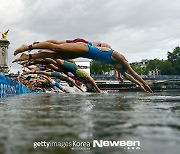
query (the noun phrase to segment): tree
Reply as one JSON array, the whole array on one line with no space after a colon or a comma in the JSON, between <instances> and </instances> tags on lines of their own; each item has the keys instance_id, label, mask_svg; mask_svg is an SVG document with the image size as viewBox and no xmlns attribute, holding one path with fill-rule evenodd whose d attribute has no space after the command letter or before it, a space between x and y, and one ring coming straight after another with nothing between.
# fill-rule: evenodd
<instances>
[{"instance_id":1,"label":"tree","mask_svg":"<svg viewBox=\"0 0 180 154\"><path fill-rule=\"evenodd\" d=\"M91 74L99 74L110 73L111 70L113 70L112 66L108 64L106 64L96 61L93 60L92 62L91 60L90 69Z\"/></svg>"},{"instance_id":2,"label":"tree","mask_svg":"<svg viewBox=\"0 0 180 154\"><path fill-rule=\"evenodd\" d=\"M173 51L174 52L168 52L167 55L168 61L172 63L172 65L174 68L177 75L180 75L180 47L176 47Z\"/></svg>"},{"instance_id":3,"label":"tree","mask_svg":"<svg viewBox=\"0 0 180 154\"><path fill-rule=\"evenodd\" d=\"M172 67L172 63L166 60L162 60L154 59L155 60L150 60L147 66L146 70L147 72L158 69L159 70L161 75L171 75L175 74L175 70L173 66Z\"/></svg>"},{"instance_id":4,"label":"tree","mask_svg":"<svg viewBox=\"0 0 180 154\"><path fill-rule=\"evenodd\" d=\"M146 68L143 68L140 66L131 65L131 66L135 72L136 72L141 75L144 75L148 73L146 70Z\"/></svg>"},{"instance_id":5,"label":"tree","mask_svg":"<svg viewBox=\"0 0 180 154\"><path fill-rule=\"evenodd\" d=\"M163 61L163 59L159 64L159 68L161 72L161 75L174 75L175 74L175 70L172 65L172 63L167 61L168 60Z\"/></svg>"}]
</instances>

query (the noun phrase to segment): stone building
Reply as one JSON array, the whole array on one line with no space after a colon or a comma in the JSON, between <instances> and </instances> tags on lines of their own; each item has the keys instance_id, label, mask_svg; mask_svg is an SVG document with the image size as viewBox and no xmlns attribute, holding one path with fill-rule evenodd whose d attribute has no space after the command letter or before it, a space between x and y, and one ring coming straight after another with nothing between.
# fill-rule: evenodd
<instances>
[{"instance_id":1,"label":"stone building","mask_svg":"<svg viewBox=\"0 0 180 154\"><path fill-rule=\"evenodd\" d=\"M5 74L6 76L8 73L8 49L10 42L7 40L0 39L0 72Z\"/></svg>"}]
</instances>

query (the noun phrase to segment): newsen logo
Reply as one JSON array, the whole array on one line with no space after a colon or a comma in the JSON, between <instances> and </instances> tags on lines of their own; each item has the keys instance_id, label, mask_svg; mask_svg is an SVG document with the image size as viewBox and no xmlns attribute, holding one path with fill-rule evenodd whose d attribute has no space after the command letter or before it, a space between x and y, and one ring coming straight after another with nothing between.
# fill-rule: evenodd
<instances>
[{"instance_id":1,"label":"newsen logo","mask_svg":"<svg viewBox=\"0 0 180 154\"><path fill-rule=\"evenodd\" d=\"M93 140L93 147L100 147L98 148L107 147L121 147L125 149L140 149L140 141L107 141L99 140L101 141L95 140Z\"/></svg>"}]
</instances>

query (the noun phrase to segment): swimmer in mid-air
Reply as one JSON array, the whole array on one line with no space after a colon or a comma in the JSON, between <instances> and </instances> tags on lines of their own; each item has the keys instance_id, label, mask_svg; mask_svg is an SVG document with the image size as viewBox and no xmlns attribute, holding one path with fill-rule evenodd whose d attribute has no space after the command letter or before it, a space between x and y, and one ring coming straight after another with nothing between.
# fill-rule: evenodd
<instances>
[{"instance_id":1,"label":"swimmer in mid-air","mask_svg":"<svg viewBox=\"0 0 180 154\"><path fill-rule=\"evenodd\" d=\"M46 41L45 42L41 42L30 45L23 45L19 48L15 50L14 55L16 55L19 53L35 49L43 49L52 50L50 51L43 51L38 53L30 54L29 55L24 53L18 58L13 61L14 62L22 61L32 59L42 58L63 59L72 59L80 57L87 58L103 62L108 64L112 64L115 69L119 72L125 72L128 70L131 75L141 84L141 87L143 87L147 93L152 93L151 89L148 85L131 67L124 56L116 51L115 51L108 47L103 47L93 46L92 44L80 42L74 43L67 43L57 44Z\"/></svg>"},{"instance_id":2,"label":"swimmer in mid-air","mask_svg":"<svg viewBox=\"0 0 180 154\"><path fill-rule=\"evenodd\" d=\"M69 82L75 86L80 90L83 92L84 92L75 82L72 78L66 76L58 72L53 71L55 72L50 72L42 71L30 70L32 71L24 72L23 75L32 74L41 74L52 77L55 77L64 81Z\"/></svg>"},{"instance_id":3,"label":"swimmer in mid-air","mask_svg":"<svg viewBox=\"0 0 180 154\"><path fill-rule=\"evenodd\" d=\"M41 64L45 65L46 63L46 66L57 71L60 69L64 71L67 71L69 75L70 73L75 76L73 78L75 79L76 77L76 82L78 79L78 83L80 81L84 83L88 88L90 84L95 90L96 91L100 93L101 93L103 92L99 89L94 80L89 74L82 70L77 67L74 63L66 61L66 60L59 59L55 60L49 58L45 58L43 62L42 59L38 61L38 59L33 61L32 64ZM32 63L30 62L29 62L30 64Z\"/></svg>"}]
</instances>

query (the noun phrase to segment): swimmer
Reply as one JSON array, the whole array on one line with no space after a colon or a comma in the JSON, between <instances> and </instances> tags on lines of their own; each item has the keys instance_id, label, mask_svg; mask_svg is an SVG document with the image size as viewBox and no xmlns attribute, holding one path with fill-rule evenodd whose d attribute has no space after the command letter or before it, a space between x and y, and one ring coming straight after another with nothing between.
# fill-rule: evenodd
<instances>
[{"instance_id":1,"label":"swimmer","mask_svg":"<svg viewBox=\"0 0 180 154\"><path fill-rule=\"evenodd\" d=\"M82 42L88 44L90 44L94 46L101 47L106 47L110 48L112 47L108 44L103 42L97 41L88 41L82 38L75 38L77 39L69 40L62 41L54 40L48 40L44 42L47 42L57 44L71 43L75 43ZM35 42L32 44L36 44L40 42Z\"/></svg>"},{"instance_id":2,"label":"swimmer","mask_svg":"<svg viewBox=\"0 0 180 154\"><path fill-rule=\"evenodd\" d=\"M51 68L53 68L57 70L62 69L60 70L64 70L73 74L76 78L82 82L88 87L90 83L91 86L92 84L92 86L95 90L96 91L100 93L101 93L103 92L99 89L94 80L89 74L84 71L80 69L73 63L69 62L65 60L58 59L54 60L49 58L45 58L45 62L50 64ZM37 61L35 60L35 62L39 62ZM39 61L40 63L42 62L40 61Z\"/></svg>"},{"instance_id":3,"label":"swimmer","mask_svg":"<svg viewBox=\"0 0 180 154\"><path fill-rule=\"evenodd\" d=\"M68 93L70 93L68 89L61 86L59 82L57 82L49 77L49 76L44 75L42 76L46 79L46 83L48 80L52 85L56 87L62 91Z\"/></svg>"},{"instance_id":4,"label":"swimmer","mask_svg":"<svg viewBox=\"0 0 180 154\"><path fill-rule=\"evenodd\" d=\"M38 59L31 61L26 61L20 64L23 65L25 67L26 67L31 70L32 69L28 67L31 65L35 65L42 68L48 68L55 71L63 73L68 76L75 80L77 80L76 76L74 76L71 72L67 72L67 71L60 68L51 63L53 61L48 60L49 59L51 58L47 58L45 59ZM74 61L72 60L67 60L70 61L74 63ZM51 60L53 60L54 63L56 63L56 60L55 62L52 58ZM37 70L37 67L35 67L35 70ZM38 70L39 72L39 69Z\"/></svg>"},{"instance_id":5,"label":"swimmer","mask_svg":"<svg viewBox=\"0 0 180 154\"><path fill-rule=\"evenodd\" d=\"M72 78L66 76L58 72L54 72L56 71L52 72L38 71L32 70L34 71L25 72L23 73L24 75L29 74L42 74L48 76L55 77L67 82L69 82L75 86L80 90L83 92L84 92L75 82Z\"/></svg>"},{"instance_id":6,"label":"swimmer","mask_svg":"<svg viewBox=\"0 0 180 154\"><path fill-rule=\"evenodd\" d=\"M58 88L59 89L64 92L69 93L69 90L66 88L62 87L59 83L47 76L44 75L37 78L37 77L28 76L24 79L21 80L21 83L27 87L28 89L33 90L40 90L45 92L47 90L45 89L53 88L53 86ZM20 76L23 77L23 74Z\"/></svg>"},{"instance_id":7,"label":"swimmer","mask_svg":"<svg viewBox=\"0 0 180 154\"><path fill-rule=\"evenodd\" d=\"M75 70L74 72L73 68L76 69L77 69L77 66L74 64L67 62L69 63L63 62L65 61L60 59L54 60L49 58L45 58L44 61L41 59L38 61L39 60L35 60L33 61L37 63L35 64L41 64L41 63L45 64L49 64L48 66L46 65L46 66L55 70L59 70L59 68L64 69L62 70L66 70L68 71L76 76L78 76L78 79L82 81L81 78L82 77L77 75L79 74L74 73L77 71ZM119 72L114 68L117 74L116 73L116 78L122 82L123 82L123 80L121 76L121 74L128 80L129 80L137 85L145 92L146 92L145 88L141 85L141 83L136 80L131 76L127 73L125 72L121 69ZM93 81L89 82L93 87L98 87L97 86L96 84L93 79ZM85 83L87 82L84 82L87 86L89 86ZM81 72L81 69L78 70ZM89 76L88 73L87 76ZM94 85L96 85L96 86L93 86ZM67 67L66 65L67 63ZM97 88L93 88L95 89ZM73 66L74 65L76 66Z\"/></svg>"},{"instance_id":8,"label":"swimmer","mask_svg":"<svg viewBox=\"0 0 180 154\"><path fill-rule=\"evenodd\" d=\"M80 57L87 58L99 61L101 61L108 64L112 64L117 71L118 69L118 72L124 72L128 71L141 85L145 89L147 93L152 93L151 89L148 85L131 67L124 56L116 51L112 50L111 48L103 47L99 47L93 46L90 44L80 42L76 43L70 43L56 44L48 42L40 42L40 43L29 45L23 45L19 48L15 50L14 55L16 55L19 53L30 50L35 49L45 49L53 51L53 52L42 51L42 52L31 54L24 54L24 53L18 58L13 61L14 62L27 60L40 58L65 59L72 59Z\"/></svg>"}]
</instances>

